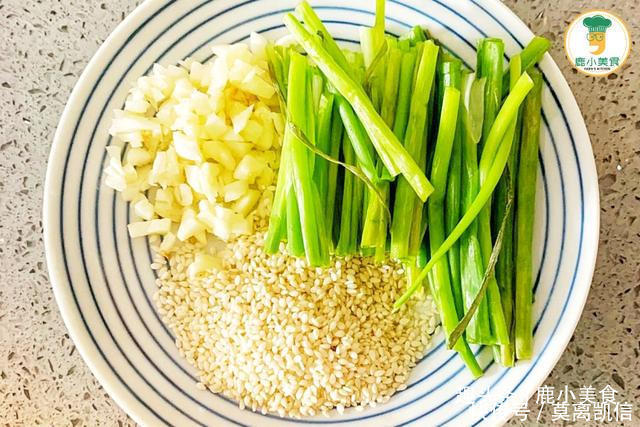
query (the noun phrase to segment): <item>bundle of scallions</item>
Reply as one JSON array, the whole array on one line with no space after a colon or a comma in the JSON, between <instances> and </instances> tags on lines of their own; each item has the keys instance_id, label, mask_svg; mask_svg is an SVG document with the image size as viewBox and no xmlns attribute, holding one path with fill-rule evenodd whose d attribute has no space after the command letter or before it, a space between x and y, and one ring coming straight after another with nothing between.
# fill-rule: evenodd
<instances>
[{"instance_id":1,"label":"bundle of scallions","mask_svg":"<svg viewBox=\"0 0 640 427\"><path fill-rule=\"evenodd\" d=\"M385 33L385 0L376 0L375 26L361 28L361 53L341 49L308 3L303 2L295 9L301 20L289 12L283 20L297 43L289 46L268 45L269 68L278 88L287 121L276 188L265 246L268 253L276 253L284 243L289 254L305 258L311 266L328 266L331 256L372 256L381 262L390 257L405 263L409 288L394 306L398 309L419 288L431 292L437 305L449 347L457 351L475 377L483 372L468 344L492 345L495 359L504 366L513 366L516 360L532 357L532 244L541 106L542 76L535 66L549 47L548 40L536 36L520 54L512 56L505 72L503 41L493 38L479 40L476 72L466 69L461 62L418 26L398 38Z\"/></svg>"}]
</instances>

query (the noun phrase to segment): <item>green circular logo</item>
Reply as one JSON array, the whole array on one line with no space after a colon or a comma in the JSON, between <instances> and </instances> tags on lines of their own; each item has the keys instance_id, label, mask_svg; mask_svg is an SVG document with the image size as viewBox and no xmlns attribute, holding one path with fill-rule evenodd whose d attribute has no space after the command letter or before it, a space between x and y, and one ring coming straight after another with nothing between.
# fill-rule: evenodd
<instances>
[{"instance_id":1,"label":"green circular logo","mask_svg":"<svg viewBox=\"0 0 640 427\"><path fill-rule=\"evenodd\" d=\"M597 10L584 13L578 16L569 26L565 35L565 50L568 58L576 69L586 74L596 76L603 76L611 73L620 68L628 56L631 44L629 34L625 24L620 18L606 11Z\"/></svg>"}]
</instances>

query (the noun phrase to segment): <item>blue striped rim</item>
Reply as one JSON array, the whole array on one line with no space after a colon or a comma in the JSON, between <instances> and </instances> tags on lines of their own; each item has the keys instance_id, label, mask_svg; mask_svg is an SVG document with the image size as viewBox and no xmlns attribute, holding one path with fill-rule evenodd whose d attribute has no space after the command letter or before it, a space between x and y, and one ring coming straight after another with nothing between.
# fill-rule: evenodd
<instances>
[{"instance_id":1,"label":"blue striped rim","mask_svg":"<svg viewBox=\"0 0 640 427\"><path fill-rule=\"evenodd\" d=\"M559 108L569 135L579 175L581 209L580 228L580 234L577 257L571 284L559 318L550 335L540 353L544 353L548 345L555 334L563 314L564 314L574 288L575 281L581 257L584 232L584 190L581 170L574 138L564 110ZM508 28L484 7L474 0L469 0L475 5L480 8L483 12L504 29L521 48L525 45L514 35L512 31ZM538 356L532 363L529 369L511 392L514 393L520 386L524 380L537 364L540 359ZM557 105L560 106L559 100L544 73L543 78L553 97ZM447 420L444 424L448 423L463 413L473 405L468 406ZM499 377L488 389L490 391L504 376L507 372L503 372ZM564 181L561 168L560 173L561 187L563 191L563 202L564 200ZM565 227L563 226L563 235L560 252L564 250L565 235ZM488 412L475 423L474 426L478 424L492 413ZM563 224L566 222L566 203L563 203L563 210L565 213L563 216ZM557 151L555 141L551 132L552 144L557 157ZM550 129L546 116L543 115L545 125ZM547 308L546 304L540 317L542 318ZM414 421L421 417L415 417ZM476 399L475 403L481 399Z\"/></svg>"},{"instance_id":2,"label":"blue striped rim","mask_svg":"<svg viewBox=\"0 0 640 427\"><path fill-rule=\"evenodd\" d=\"M169 424L166 419L160 416L145 402L140 399L123 379L101 350L93 334L92 334L78 300L71 278L67 261L67 257L63 256L65 272L70 286L72 295L84 326L94 345L99 351L100 356L113 372L117 379L126 389L138 401L157 418L162 421L165 425ZM67 167L72 147L80 121L79 119L74 128L73 135L66 154L65 165L61 182L61 197L59 225L61 236L60 241L62 253L66 255L66 248L64 236L64 224L62 210L65 195L64 191L67 171ZM141 26L135 29L129 38L133 38L150 21L167 8L174 1L170 1L144 21ZM107 66L101 73L97 81L101 81L109 67ZM87 98L81 111L85 111L89 102L89 98ZM95 296L92 291L92 296L94 304L97 309L98 305ZM99 309L98 311L103 322L107 324ZM111 65L116 56L113 56L108 65ZM108 330L111 339L115 342L113 335ZM85 275L87 275L85 266ZM82 240L81 234L79 239Z\"/></svg>"},{"instance_id":3,"label":"blue striped rim","mask_svg":"<svg viewBox=\"0 0 640 427\"><path fill-rule=\"evenodd\" d=\"M547 348L560 324L560 320L565 312L572 295L581 259L583 238L584 236L584 218L585 214L584 197L584 187L581 169L574 137L566 115L563 109L559 108L561 114L568 134L571 140L571 144L575 159L579 177L580 197L580 234L577 255L570 287L558 320L545 344L540 352L541 355ZM511 30L507 27L484 7L475 0L470 1L484 11L483 12L504 29L515 42L522 48L525 45L515 36ZM511 392L512 394L520 387L524 380L538 363L540 359L538 356L532 363L529 369ZM543 74L544 81L548 86L556 104L560 107L560 102L547 77ZM560 252L563 252L565 241L565 228L563 225L563 237ZM560 169L561 187L563 191L563 200L564 198L564 180ZM504 377L504 373L492 384L491 388ZM550 129L546 116L543 115L545 125ZM484 417L477 421L475 425L491 414L487 413ZM552 145L557 152L555 141ZM564 216L564 221L566 221L566 212ZM562 204L566 209L566 203ZM552 139L554 137L550 132ZM546 305L544 310L546 311Z\"/></svg>"},{"instance_id":4,"label":"blue striped rim","mask_svg":"<svg viewBox=\"0 0 640 427\"><path fill-rule=\"evenodd\" d=\"M558 104L559 105L557 98L554 93L554 98L556 98L556 101ZM76 298L76 304L79 308L79 305ZM63 190L64 188L64 176L63 178ZM66 175L66 168L65 170L65 177ZM581 184L581 190L582 188L582 181ZM575 150L575 144L574 146L574 152ZM95 302L95 296L94 298L94 304ZM74 135L75 137L75 133L74 131ZM67 159L68 161L68 157L67 155ZM64 247L64 243L63 241L63 245ZM86 327L86 323L85 321L85 325ZM566 118L565 121L566 123ZM68 274L68 269L67 272ZM575 276L575 271L574 274ZM75 298L75 293L74 296ZM97 302L96 305L97 307ZM84 320L84 315L83 318ZM94 342L95 344L95 339ZM121 380L120 377L119 379ZM104 72L103 73L104 75ZM77 130L77 127L76 128ZM117 376L117 373L116 374Z\"/></svg>"},{"instance_id":5,"label":"blue striped rim","mask_svg":"<svg viewBox=\"0 0 640 427\"><path fill-rule=\"evenodd\" d=\"M97 302L89 276L84 257L84 248L81 227L82 221L80 211L78 208L78 233L80 240L80 247L83 261L82 265L95 307L111 339L127 362L141 379L157 394L163 397L139 371L126 355L118 343L110 329ZM101 356L116 375L119 380L133 396L135 396L137 401L144 405L152 414L161 420L165 424L169 425L166 419L162 417L147 404L146 402L139 398L117 372L113 365L109 362L101 348L97 344L96 340L89 328L83 313L77 300L77 296L70 278L66 256L64 260L67 277L71 286L74 300L82 317L83 322L88 333ZM80 121L78 121L74 129L72 139L67 153L61 186L61 198L63 202L61 205L61 210L64 204L65 191L64 191L68 161ZM168 7L176 1L172 0L167 3L139 26L127 40L127 42L131 40L148 23ZM97 85L102 79L114 60L126 45L126 42L112 58L101 73L91 92L92 94ZM164 398L167 403L196 424L203 425L190 415L185 412L168 399ZM66 253L64 241L64 224L62 210L60 216L61 241L63 249L63 253ZM243 425L221 414L214 412L214 414L234 424ZM104 269L102 258L98 257L105 282L108 283ZM204 2L177 20L178 21L191 13L208 2ZM84 175L86 168L86 161L82 168L81 182L84 182ZM139 58L141 54L127 67L127 73ZM135 342L125 322L122 322L131 338ZM82 199L82 192L79 193L78 205L80 208ZM90 98L87 98L82 110L86 110ZM93 141L97 127L95 126L90 140ZM108 286L109 294L113 302L113 296L109 285ZM100 117L104 114L108 100L101 112ZM91 142L87 148L84 158L86 159L86 155L91 147ZM100 185L98 185L96 194L99 195L100 191ZM122 320L119 310L114 304L120 318ZM119 84L122 82L123 77L120 77ZM112 91L109 100L114 95ZM163 375L162 370L157 370ZM142 352L148 360L148 356Z\"/></svg>"}]
</instances>

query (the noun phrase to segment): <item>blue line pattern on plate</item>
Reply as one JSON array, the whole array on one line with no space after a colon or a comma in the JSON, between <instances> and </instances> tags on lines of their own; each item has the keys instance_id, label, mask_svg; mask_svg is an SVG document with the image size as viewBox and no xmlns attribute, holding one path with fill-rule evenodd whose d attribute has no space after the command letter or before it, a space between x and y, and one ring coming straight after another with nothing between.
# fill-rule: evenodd
<instances>
[{"instance_id":1,"label":"blue line pattern on plate","mask_svg":"<svg viewBox=\"0 0 640 427\"><path fill-rule=\"evenodd\" d=\"M71 280L71 276L69 272L68 266L66 264L67 260L65 256L65 264L68 281L71 286L74 298L78 311L82 317L87 332L91 337L98 350L100 350L97 344L96 340L88 326L85 319L83 312L81 311L81 307L78 301L76 293L73 290L74 285ZM112 335L104 318L96 300L95 293L94 295L93 290L91 290L92 295L95 307L100 315L104 324L108 331L112 339L123 355L124 354ZM576 262L576 266L574 270L574 282L578 269L579 258L582 248L582 237L584 214L584 203L582 206L581 226L580 243L578 251L578 261ZM126 42L130 41L137 33L141 29L152 19L159 13L164 10L170 5L175 2L169 2L161 9L152 16L136 30ZM131 388L127 386L126 382L124 382L118 372L114 369L112 365L103 353L101 352L103 358L117 376L119 381L127 388L130 393L135 395L131 389ZM66 249L63 228L64 230L63 212L61 211L60 219L61 241L63 251L66 255ZM568 132L571 138L572 143L572 147L577 160L577 151L575 146L575 142L570 128L567 120L563 111L563 118ZM66 163L67 164L74 144L76 132L77 131L80 120L79 120L74 131L74 135L71 142L69 146L69 151L67 152ZM166 420L163 419L148 406L143 400L138 397L138 400L151 412L158 418L161 419L166 423ZM560 108L560 104L559 100L557 96L547 81L547 85L551 91L555 102L559 109L562 111ZM62 187L62 198L64 199L65 195L64 192L66 180L66 167L63 174ZM94 87L98 85L108 68L107 66L102 72L99 78ZM582 174L580 171L580 181L581 197L581 201L583 201L582 197L583 185L582 178ZM91 285L86 265L85 266L83 262L83 267L87 278L87 282ZM82 234L83 233L79 232L80 244L81 248L83 247ZM79 230L80 232L81 228L81 222L82 220L80 215L78 212ZM447 6L444 6L453 12L461 18L463 17L452 9ZM110 62L109 65L112 63L115 58L120 52L124 47L123 46L114 57ZM449 27L446 27L451 31L459 37L461 36L454 31L454 30ZM94 131L90 143L93 142L96 129L94 127ZM573 289L573 280L572 284L567 300L568 302L568 297L570 296ZM462 18L471 25L476 28L478 28L465 18ZM137 371L134 365L127 359L132 368ZM355 418L348 421L356 421L364 418ZM90 98L89 97L85 103L85 110L88 103ZM79 200L81 203L82 192L80 192L79 196ZM548 339L547 343L553 338L553 333ZM366 11L359 11L363 13L371 14L370 12ZM91 146L90 144L87 148L87 152L90 150ZM146 381L146 379L138 372L142 379ZM469 41L465 39L466 43L472 46ZM104 267L102 265L102 260L100 260L101 266L104 271ZM553 289L549 296L550 299L553 292ZM401 4L401 3L394 1L391 2L394 3ZM563 307L563 313L566 306L566 300L565 302L565 307ZM414 11L419 12L425 16L425 14L416 10ZM532 370L536 363L534 363L531 368ZM147 295L143 288L143 294ZM116 305L116 311L120 312ZM130 334L130 332L128 329L125 324L125 327ZM150 306L151 306L151 302L147 299ZM398 409L404 406L404 405L394 409ZM371 416L376 416L381 414L375 414ZM105 104L105 109L108 102L108 100ZM249 22L257 18L257 17L251 20L248 20ZM545 237L545 247L546 245L546 235ZM233 421L225 417L223 417L230 421ZM226 13L226 10L220 13ZM577 161L578 169L579 169L579 164ZM96 213L96 222L97 220L97 211ZM138 311L138 314L142 320L142 316L140 316ZM197 7L199 7L205 4L204 3ZM98 188L98 196L100 190ZM548 214L548 206L547 208L547 216ZM114 234L114 239L117 241ZM135 274L138 274L137 269ZM563 226L563 233L564 231L564 224ZM539 271L543 270L541 267ZM516 42L520 43L517 39ZM138 284L142 287L141 283ZM443 4L439 2L435 3ZM408 6L410 9L414 9ZM555 150L555 143L554 145L553 145ZM559 173L562 173L561 169ZM79 203L79 207L82 205ZM132 264L135 266L135 262ZM105 281L106 279L106 273L105 275ZM128 288L126 292L129 292ZM109 291L111 295L111 290L109 290ZM484 11L489 14L486 10ZM439 408L434 408L435 410ZM121 269L121 266L118 267ZM536 279L539 280L539 277ZM496 20L496 22L500 22ZM505 26L501 24L503 27ZM557 158L557 151L556 156ZM545 195L546 197L546 190ZM564 201L564 194L563 199ZM124 274L123 279L124 281ZM99 241L99 235L98 238ZM543 259L544 262L544 256ZM115 307L115 301L114 304ZM554 330L555 333L555 327ZM248 3L250 2L245 2ZM515 41L515 36L514 39ZM104 108L103 111L104 113ZM548 122L547 125L548 127ZM84 176L84 171L83 174ZM545 182L546 184L546 179ZM117 242L116 245L117 247ZM546 251L546 246L545 249ZM136 311L137 313L137 308ZM146 323L145 326L146 328ZM557 324L556 327L557 329Z\"/></svg>"}]
</instances>

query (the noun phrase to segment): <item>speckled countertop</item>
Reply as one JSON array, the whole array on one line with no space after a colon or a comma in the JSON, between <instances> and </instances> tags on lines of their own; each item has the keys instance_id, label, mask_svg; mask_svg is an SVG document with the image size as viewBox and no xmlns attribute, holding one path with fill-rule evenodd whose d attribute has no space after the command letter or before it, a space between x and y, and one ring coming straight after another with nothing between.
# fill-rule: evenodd
<instances>
[{"instance_id":1,"label":"speckled countertop","mask_svg":"<svg viewBox=\"0 0 640 427\"><path fill-rule=\"evenodd\" d=\"M56 125L73 86L90 58L110 32L136 5L136 1L114 0L99 2L63 2L55 0L0 0L0 422L6 425L124 425L133 423L105 393L74 349L54 301L45 265L41 215L43 184L47 159ZM575 1L507 0L507 4L536 32L553 40L552 54L571 86L586 119L597 163L601 194L601 238L596 272L587 304L571 343L546 382L549 386L577 388L589 383L600 389L608 383L621 392L620 399L635 403L634 422L640 420L640 120L638 89L640 85L638 46L633 43L631 56L621 71L604 78L587 77L570 68L563 51L563 33L570 20L580 11L597 8L609 10L627 19L633 40L640 40L640 11L636 0ZM550 412L543 411L543 419L550 421ZM528 406L537 413L534 399Z\"/></svg>"}]
</instances>

